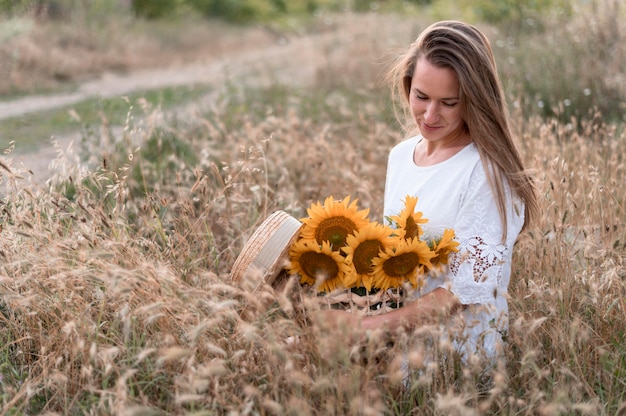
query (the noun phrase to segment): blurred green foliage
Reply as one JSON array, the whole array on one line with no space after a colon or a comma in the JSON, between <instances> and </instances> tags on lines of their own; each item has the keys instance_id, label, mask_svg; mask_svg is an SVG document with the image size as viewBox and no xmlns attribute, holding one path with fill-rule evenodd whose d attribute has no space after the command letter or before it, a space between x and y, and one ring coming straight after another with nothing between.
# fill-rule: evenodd
<instances>
[{"instance_id":1,"label":"blurred green foliage","mask_svg":"<svg viewBox=\"0 0 626 416\"><path fill-rule=\"evenodd\" d=\"M336 11L350 10L360 12L383 9L399 9L407 4L420 5L430 4L433 0L381 0L377 1L367 0L354 0L350 1L344 0L181 0L169 2L165 0L134 0L132 4L135 13L140 16L157 18L166 16L173 11L173 7L177 9L188 8L208 17L217 18L236 23L246 23L254 21L264 21L288 15L299 14L312 14L321 10Z\"/></svg>"},{"instance_id":2,"label":"blurred green foliage","mask_svg":"<svg viewBox=\"0 0 626 416\"><path fill-rule=\"evenodd\" d=\"M541 28L544 19L552 15L570 16L572 12L572 2L569 0L460 0L459 3L463 8L470 9L473 15L475 15L477 20L493 24L509 32L512 30L518 31L535 27Z\"/></svg>"},{"instance_id":3,"label":"blurred green foliage","mask_svg":"<svg viewBox=\"0 0 626 416\"><path fill-rule=\"evenodd\" d=\"M255 21L265 21L289 15L308 15L324 10L335 12L344 10L363 11L385 9L397 9L408 4L417 5L429 4L434 0L381 0L377 1L365 0L211 0L92 0L88 1L80 0L0 0L0 14L10 17L27 14L46 19L67 19L78 11L85 13L97 11L101 13L103 8L113 10L128 5L135 16L148 19L157 19L170 18L180 13L188 12L197 13L205 17L222 19L230 22L243 24Z\"/></svg>"},{"instance_id":4,"label":"blurred green foliage","mask_svg":"<svg viewBox=\"0 0 626 416\"><path fill-rule=\"evenodd\" d=\"M409 6L422 6L440 3L452 3L455 8L468 11L479 20L509 28L518 28L533 20L540 22L543 16L555 12L567 14L571 13L572 7L570 0L461 0L455 1L443 0L260 0L92 0L87 2L83 0L0 0L0 13L11 16L28 13L42 17L60 19L69 16L78 9L85 11L96 10L102 12L103 7L113 9L123 5L128 5L136 16L149 19L158 19L171 17L183 11L192 11L211 18L217 18L236 23L247 23L255 21L263 21L287 15L300 14L312 14L323 10L334 11L350 10L360 12L380 10L402 10Z\"/></svg>"},{"instance_id":5,"label":"blurred green foliage","mask_svg":"<svg viewBox=\"0 0 626 416\"><path fill-rule=\"evenodd\" d=\"M269 0L265 1L237 0L185 0L191 7L200 12L203 16L220 18L237 23L247 23L257 19L262 19L280 11L280 7L276 7L278 2Z\"/></svg>"},{"instance_id":6,"label":"blurred green foliage","mask_svg":"<svg viewBox=\"0 0 626 416\"><path fill-rule=\"evenodd\" d=\"M165 17L175 11L180 7L180 2L175 0L133 0L132 5L134 12L139 16L152 19Z\"/></svg>"},{"instance_id":7,"label":"blurred green foliage","mask_svg":"<svg viewBox=\"0 0 626 416\"><path fill-rule=\"evenodd\" d=\"M80 20L85 21L101 20L106 17L119 13L122 0L91 0L87 1L83 0L0 0L0 15L9 18L30 15L41 21L49 20L64 21ZM168 0L160 0L162 2L168 2ZM153 1L158 2L159 0L148 0Z\"/></svg>"}]
</instances>

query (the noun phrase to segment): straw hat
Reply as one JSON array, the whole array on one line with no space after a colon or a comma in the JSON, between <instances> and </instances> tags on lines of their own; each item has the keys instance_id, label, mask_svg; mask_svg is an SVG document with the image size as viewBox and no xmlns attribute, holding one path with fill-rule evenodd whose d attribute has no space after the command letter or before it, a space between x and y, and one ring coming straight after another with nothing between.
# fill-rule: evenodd
<instances>
[{"instance_id":1,"label":"straw hat","mask_svg":"<svg viewBox=\"0 0 626 416\"><path fill-rule=\"evenodd\" d=\"M271 285L284 267L288 260L288 250L298 237L302 222L283 211L276 211L269 216L255 231L243 248L232 268L231 277L234 282L239 282L245 275L254 273L263 279L266 283Z\"/></svg>"}]
</instances>

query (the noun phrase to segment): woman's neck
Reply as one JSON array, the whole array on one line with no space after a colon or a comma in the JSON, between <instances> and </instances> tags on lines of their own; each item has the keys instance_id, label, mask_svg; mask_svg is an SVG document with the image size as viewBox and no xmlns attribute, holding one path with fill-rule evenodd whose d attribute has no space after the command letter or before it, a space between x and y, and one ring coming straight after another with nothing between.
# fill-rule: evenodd
<instances>
[{"instance_id":1,"label":"woman's neck","mask_svg":"<svg viewBox=\"0 0 626 416\"><path fill-rule=\"evenodd\" d=\"M431 166L443 162L456 154L472 142L471 138L468 133L465 132L449 139L431 140L424 138L416 145L413 157L414 163L418 166Z\"/></svg>"}]
</instances>

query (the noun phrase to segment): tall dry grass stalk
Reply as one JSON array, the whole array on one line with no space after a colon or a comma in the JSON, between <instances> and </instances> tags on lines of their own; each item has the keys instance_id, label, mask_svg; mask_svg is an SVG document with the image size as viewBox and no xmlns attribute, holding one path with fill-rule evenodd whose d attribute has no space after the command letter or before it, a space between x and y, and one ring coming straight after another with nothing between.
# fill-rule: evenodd
<instances>
[{"instance_id":1,"label":"tall dry grass stalk","mask_svg":"<svg viewBox=\"0 0 626 416\"><path fill-rule=\"evenodd\" d=\"M320 84L312 91L282 90L280 86L221 97L211 110L190 119L169 119L147 105L141 118L130 118L119 134L106 130L84 138L82 153L96 158L85 166L61 154L56 163L66 169L43 187L28 183L28 173L14 169L10 148L4 153L0 167L3 198L0 207L0 338L0 396L3 413L129 414L430 414L616 414L626 400L626 285L624 272L626 197L624 190L626 141L623 125L606 125L601 115L572 126L514 114L520 148L529 167L534 170L544 215L540 222L518 239L510 294L511 322L505 363L489 369L473 357L461 366L437 326L410 333L365 335L318 320L317 305L301 295L294 281L281 290L258 284L259 276L248 275L238 284L229 280L230 267L253 231L268 214L280 208L299 218L310 203L330 195L351 195L380 217L387 151L402 137L379 98L387 92L375 86L351 91L327 75L345 67L337 54L319 74ZM346 82L371 78L361 70L388 49L381 43ZM332 93L317 93L330 84Z\"/></svg>"}]
</instances>

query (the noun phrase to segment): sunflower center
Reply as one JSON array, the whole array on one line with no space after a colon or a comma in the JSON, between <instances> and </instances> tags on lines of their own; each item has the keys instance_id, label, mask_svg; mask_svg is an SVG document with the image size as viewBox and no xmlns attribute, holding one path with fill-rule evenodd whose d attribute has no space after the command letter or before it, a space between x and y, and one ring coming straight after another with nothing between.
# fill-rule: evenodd
<instances>
[{"instance_id":1,"label":"sunflower center","mask_svg":"<svg viewBox=\"0 0 626 416\"><path fill-rule=\"evenodd\" d=\"M351 234L356 228L354 222L343 216L337 216L335 217L327 218L320 222L316 230L315 237L318 243L321 244L325 241L327 241L332 245L333 249L337 249L341 247L345 246L347 235Z\"/></svg>"},{"instance_id":2,"label":"sunflower center","mask_svg":"<svg viewBox=\"0 0 626 416\"><path fill-rule=\"evenodd\" d=\"M353 259L353 263L358 274L365 274L369 273L371 269L372 259L378 255L382 245L379 240L367 240L362 242L358 245L354 251Z\"/></svg>"},{"instance_id":3,"label":"sunflower center","mask_svg":"<svg viewBox=\"0 0 626 416\"><path fill-rule=\"evenodd\" d=\"M334 259L324 253L310 252L306 252L301 255L299 259L300 265L303 271L310 277L317 280L321 276L325 280L333 280L339 273L339 268Z\"/></svg>"},{"instance_id":4,"label":"sunflower center","mask_svg":"<svg viewBox=\"0 0 626 416\"><path fill-rule=\"evenodd\" d=\"M406 239L410 238L419 237L419 227L415 220L412 216L409 216L406 221L405 229L406 233L405 239L406 237Z\"/></svg>"},{"instance_id":5,"label":"sunflower center","mask_svg":"<svg viewBox=\"0 0 626 416\"><path fill-rule=\"evenodd\" d=\"M403 277L407 275L413 271L419 264L419 257L416 253L412 252L408 252L390 258L384 262L383 267L385 274L391 277Z\"/></svg>"}]
</instances>

